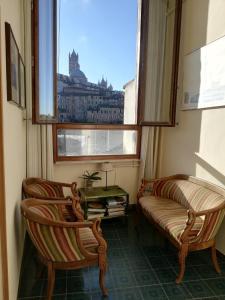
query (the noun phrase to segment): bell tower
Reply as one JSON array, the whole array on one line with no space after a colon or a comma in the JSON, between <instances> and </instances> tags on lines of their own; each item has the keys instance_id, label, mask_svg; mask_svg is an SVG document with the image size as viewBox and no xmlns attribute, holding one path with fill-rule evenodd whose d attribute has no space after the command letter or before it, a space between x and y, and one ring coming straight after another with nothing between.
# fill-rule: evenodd
<instances>
[{"instance_id":1,"label":"bell tower","mask_svg":"<svg viewBox=\"0 0 225 300\"><path fill-rule=\"evenodd\" d=\"M73 75L76 70L80 70L79 60L79 56L77 52L77 55L74 50L73 50L71 54L69 52L69 75L72 76L73 76Z\"/></svg>"}]
</instances>

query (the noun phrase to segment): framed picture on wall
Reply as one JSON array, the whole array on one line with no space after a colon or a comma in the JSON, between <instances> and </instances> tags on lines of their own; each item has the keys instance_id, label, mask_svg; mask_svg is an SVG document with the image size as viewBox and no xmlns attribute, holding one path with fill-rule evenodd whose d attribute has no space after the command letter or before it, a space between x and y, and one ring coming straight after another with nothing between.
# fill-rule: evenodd
<instances>
[{"instance_id":1,"label":"framed picture on wall","mask_svg":"<svg viewBox=\"0 0 225 300\"><path fill-rule=\"evenodd\" d=\"M19 70L19 52L17 44L11 28L10 24L6 22L5 24L5 28L6 50L6 63L7 85L7 100L13 102L19 106L20 104L20 86L19 79L20 81Z\"/></svg>"},{"instance_id":2,"label":"framed picture on wall","mask_svg":"<svg viewBox=\"0 0 225 300\"><path fill-rule=\"evenodd\" d=\"M25 67L23 61L21 57L21 55L19 55L19 87L20 103L20 107L23 109L27 108L26 107L26 98L25 81Z\"/></svg>"}]
</instances>

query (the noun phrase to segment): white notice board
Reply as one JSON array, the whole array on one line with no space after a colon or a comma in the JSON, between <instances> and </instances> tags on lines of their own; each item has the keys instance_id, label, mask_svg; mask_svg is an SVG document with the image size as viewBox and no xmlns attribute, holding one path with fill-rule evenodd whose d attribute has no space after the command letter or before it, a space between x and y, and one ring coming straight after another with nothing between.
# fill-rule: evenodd
<instances>
[{"instance_id":1,"label":"white notice board","mask_svg":"<svg viewBox=\"0 0 225 300\"><path fill-rule=\"evenodd\" d=\"M221 106L225 106L225 36L189 54L185 56L184 61L183 91L183 96L181 108L182 110L189 109L204 108Z\"/></svg>"}]
</instances>

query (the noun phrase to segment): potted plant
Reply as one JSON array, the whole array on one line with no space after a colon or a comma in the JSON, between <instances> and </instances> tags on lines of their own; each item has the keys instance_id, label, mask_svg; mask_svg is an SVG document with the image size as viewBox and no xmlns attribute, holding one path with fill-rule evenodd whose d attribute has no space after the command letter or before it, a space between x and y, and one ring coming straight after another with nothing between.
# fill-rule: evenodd
<instances>
[{"instance_id":1,"label":"potted plant","mask_svg":"<svg viewBox=\"0 0 225 300\"><path fill-rule=\"evenodd\" d=\"M83 178L85 180L85 184L87 188L91 188L93 186L93 182L96 181L101 180L101 178L102 177L98 176L99 172L95 172L91 173L90 172L86 170L82 176L80 177Z\"/></svg>"}]
</instances>

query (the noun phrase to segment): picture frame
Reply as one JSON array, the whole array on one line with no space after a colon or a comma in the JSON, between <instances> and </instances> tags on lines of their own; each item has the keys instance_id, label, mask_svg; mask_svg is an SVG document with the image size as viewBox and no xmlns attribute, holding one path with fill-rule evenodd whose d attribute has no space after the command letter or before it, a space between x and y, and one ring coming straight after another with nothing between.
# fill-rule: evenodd
<instances>
[{"instance_id":1,"label":"picture frame","mask_svg":"<svg viewBox=\"0 0 225 300\"><path fill-rule=\"evenodd\" d=\"M5 22L5 30L6 52L6 66L7 88L7 100L14 103L18 106L20 106L20 85L19 64L19 50L14 36L11 27L9 23Z\"/></svg>"},{"instance_id":2,"label":"picture frame","mask_svg":"<svg viewBox=\"0 0 225 300\"><path fill-rule=\"evenodd\" d=\"M26 107L26 89L25 78L26 80L25 73L25 66L22 59L21 55L19 55L19 96L20 102L19 100L20 106L23 109L27 108Z\"/></svg>"},{"instance_id":3,"label":"picture frame","mask_svg":"<svg viewBox=\"0 0 225 300\"><path fill-rule=\"evenodd\" d=\"M225 36L223 36L211 42L202 47L195 50L189 53L184 56L183 86L183 93L180 110L210 109L221 107L225 107L225 63L223 58L225 50Z\"/></svg>"}]
</instances>

